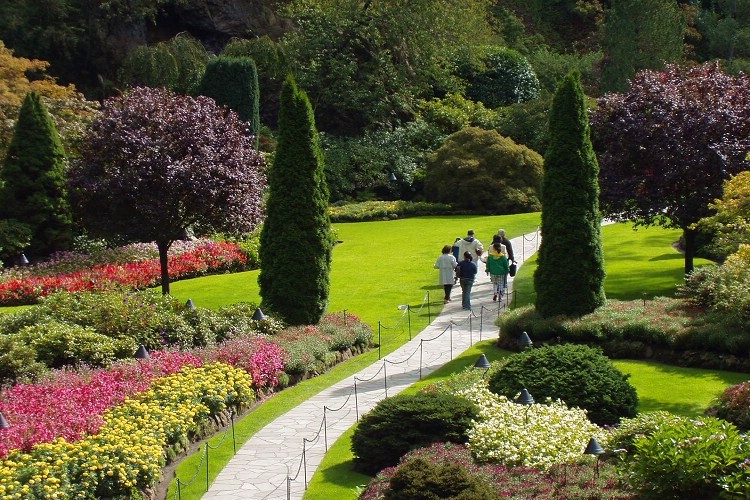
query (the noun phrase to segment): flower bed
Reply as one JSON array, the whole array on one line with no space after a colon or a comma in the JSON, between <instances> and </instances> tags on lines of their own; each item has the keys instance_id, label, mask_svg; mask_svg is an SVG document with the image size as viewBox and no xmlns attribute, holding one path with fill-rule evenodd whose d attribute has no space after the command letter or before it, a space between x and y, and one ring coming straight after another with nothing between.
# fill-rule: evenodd
<instances>
[{"instance_id":1,"label":"flower bed","mask_svg":"<svg viewBox=\"0 0 750 500\"><path fill-rule=\"evenodd\" d=\"M158 256L154 258L116 263L107 263L86 267L74 262L75 258L68 255L59 258L46 265L40 265L27 271L19 271L3 272L0 284L0 305L5 306L35 303L37 299L59 291L71 292L100 290L119 287L137 289L156 286L160 283L161 271ZM208 273L236 269L244 269L248 262L247 257L236 243L208 241L204 240L198 245L192 246L179 253L172 253L169 257L169 267L170 279L176 280L194 277ZM74 270L59 272L53 270L69 268Z\"/></svg>"},{"instance_id":2,"label":"flower bed","mask_svg":"<svg viewBox=\"0 0 750 500\"><path fill-rule=\"evenodd\" d=\"M0 497L7 498L134 498L142 490L156 485L164 462L164 449L173 444L186 441L205 421L228 408L247 405L254 400L250 374L220 362L200 367L186 367L176 374L157 379L149 389L104 412L102 425L98 433L71 443L62 438L35 446L28 452L13 450L0 465Z\"/></svg>"}]
</instances>

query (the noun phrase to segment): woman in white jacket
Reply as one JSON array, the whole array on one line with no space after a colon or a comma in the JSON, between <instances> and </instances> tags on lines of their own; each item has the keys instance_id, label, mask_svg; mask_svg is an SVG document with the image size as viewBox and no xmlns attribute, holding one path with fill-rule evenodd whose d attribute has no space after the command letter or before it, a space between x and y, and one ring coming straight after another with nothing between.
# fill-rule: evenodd
<instances>
[{"instance_id":1,"label":"woman in white jacket","mask_svg":"<svg viewBox=\"0 0 750 500\"><path fill-rule=\"evenodd\" d=\"M451 252L451 245L445 245L442 250L442 254L438 258L434 266L434 268L439 270L439 282L443 286L445 294L444 300L445 304L451 301L450 297L452 288L455 282L455 269L457 265L457 261Z\"/></svg>"}]
</instances>

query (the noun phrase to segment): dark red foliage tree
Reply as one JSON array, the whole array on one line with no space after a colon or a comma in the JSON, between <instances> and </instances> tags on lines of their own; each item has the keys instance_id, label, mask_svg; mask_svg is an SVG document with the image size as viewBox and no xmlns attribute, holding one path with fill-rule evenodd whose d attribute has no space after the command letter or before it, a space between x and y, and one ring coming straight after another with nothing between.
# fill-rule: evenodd
<instances>
[{"instance_id":1,"label":"dark red foliage tree","mask_svg":"<svg viewBox=\"0 0 750 500\"><path fill-rule=\"evenodd\" d=\"M74 164L69 176L74 205L83 224L93 235L129 241L156 242L160 255L163 293L169 293L169 277L167 265L167 252L172 243L188 228L201 235L214 231L241 232L253 230L261 220L261 198L266 186L263 155L254 149L254 138L234 112L218 107L211 98L180 96L164 89L136 88L122 96L105 101L102 114L92 125L81 151L81 159Z\"/></svg>"},{"instance_id":2,"label":"dark red foliage tree","mask_svg":"<svg viewBox=\"0 0 750 500\"><path fill-rule=\"evenodd\" d=\"M685 273L693 271L696 232L692 225L711 213L708 204L721 197L724 180L750 167L747 156L750 149L750 76L730 76L722 72L718 63L708 63L698 67L688 68L669 64L664 71L642 71L637 74L626 93L606 95L599 100L599 109L592 114L594 144L599 157L602 211L610 218L622 221L633 221L637 227L655 225L683 229L685 245Z\"/></svg>"}]
</instances>

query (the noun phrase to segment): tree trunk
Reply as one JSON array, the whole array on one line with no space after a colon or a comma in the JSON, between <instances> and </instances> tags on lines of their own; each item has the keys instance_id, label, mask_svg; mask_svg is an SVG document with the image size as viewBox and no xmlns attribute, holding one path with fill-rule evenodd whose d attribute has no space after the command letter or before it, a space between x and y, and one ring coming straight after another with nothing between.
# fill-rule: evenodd
<instances>
[{"instance_id":1,"label":"tree trunk","mask_svg":"<svg viewBox=\"0 0 750 500\"><path fill-rule=\"evenodd\" d=\"M168 249L170 248L172 241L157 241L157 245L159 253L159 257L161 269L161 279L162 293L167 296L170 292L170 283L168 267Z\"/></svg>"},{"instance_id":2,"label":"tree trunk","mask_svg":"<svg viewBox=\"0 0 750 500\"><path fill-rule=\"evenodd\" d=\"M683 229L683 234L685 245L684 252L684 267L686 276L694 271L694 257L697 249L696 246L696 242L697 230Z\"/></svg>"}]
</instances>

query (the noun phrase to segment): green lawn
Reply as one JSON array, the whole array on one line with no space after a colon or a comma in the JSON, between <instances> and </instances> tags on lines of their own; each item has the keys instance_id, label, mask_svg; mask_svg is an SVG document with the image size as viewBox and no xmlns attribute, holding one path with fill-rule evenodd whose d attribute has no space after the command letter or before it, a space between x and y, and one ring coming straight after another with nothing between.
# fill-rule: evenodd
<instances>
[{"instance_id":1,"label":"green lawn","mask_svg":"<svg viewBox=\"0 0 750 500\"><path fill-rule=\"evenodd\" d=\"M607 298L624 300L649 299L658 296L673 296L676 290L675 285L684 281L684 257L672 247L672 243L678 240L682 232L678 230L666 230L658 227L640 228L636 231L630 223L619 223L602 226L603 249L607 274L604 285ZM514 281L514 289L516 301L512 306L517 307L534 303L535 297L533 282L533 275L537 266L535 254L523 264ZM712 265L711 261L695 258L695 266Z\"/></svg>"}]
</instances>

